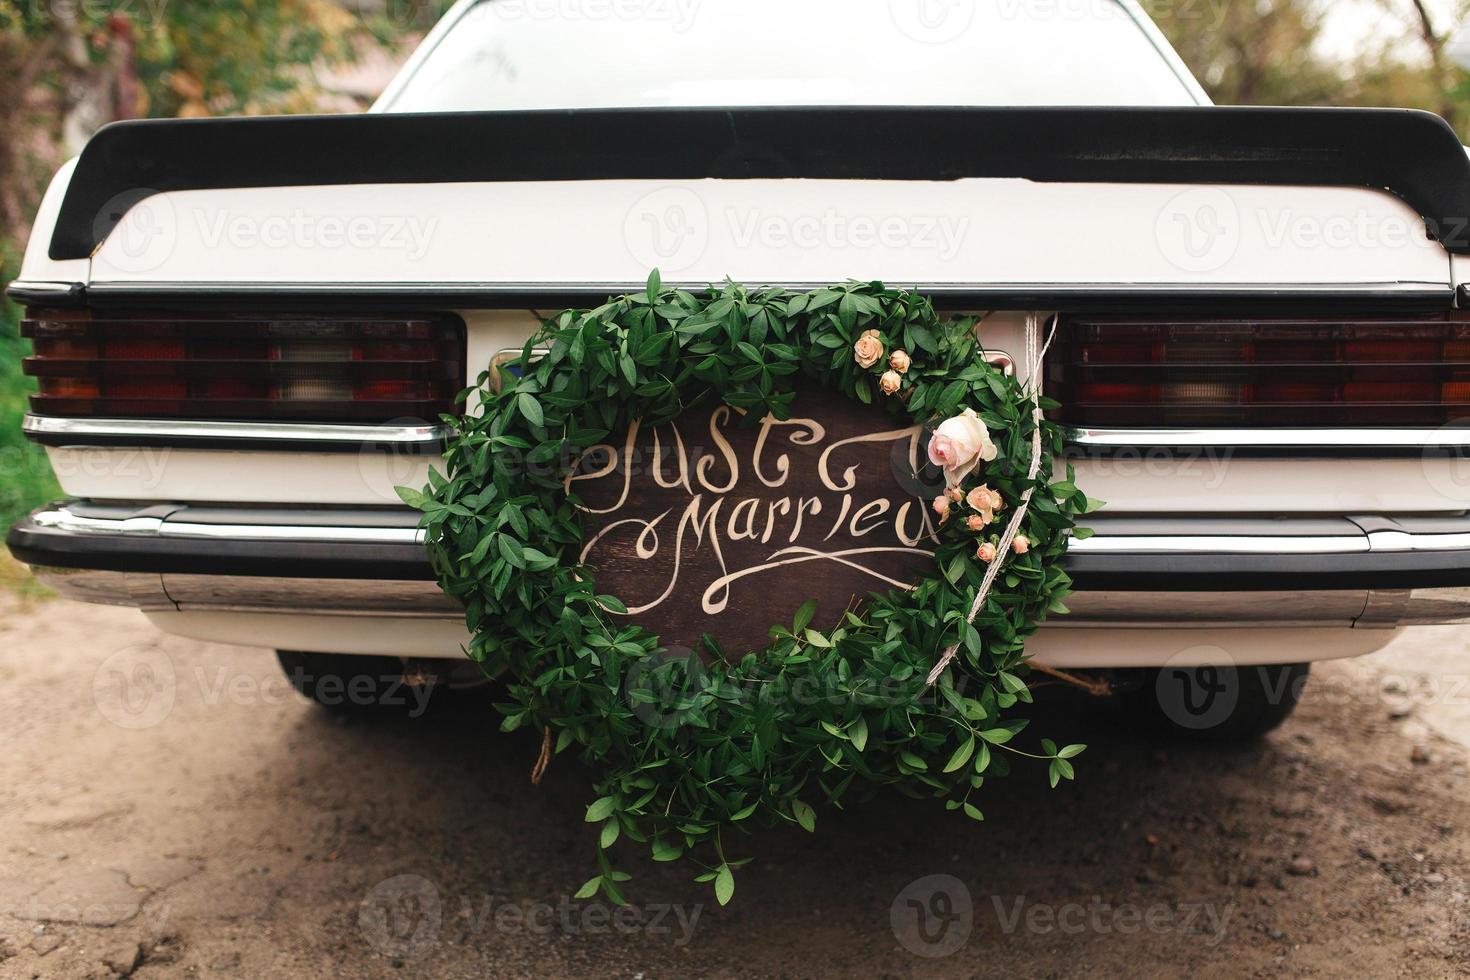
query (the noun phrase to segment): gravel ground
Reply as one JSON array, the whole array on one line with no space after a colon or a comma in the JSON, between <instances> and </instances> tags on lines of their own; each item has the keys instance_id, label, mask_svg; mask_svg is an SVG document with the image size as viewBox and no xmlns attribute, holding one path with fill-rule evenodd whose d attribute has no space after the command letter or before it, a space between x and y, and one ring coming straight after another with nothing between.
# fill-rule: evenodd
<instances>
[{"instance_id":1,"label":"gravel ground","mask_svg":"<svg viewBox=\"0 0 1470 980\"><path fill-rule=\"evenodd\" d=\"M135 612L0 596L0 977L23 977L726 976L1305 976L1438 977L1470 974L1470 787L1462 742L1470 742L1470 630L1415 630L1372 659L1319 666L1297 717L1258 747L1230 750L1156 744L1127 732L1114 709L1051 695L1045 730L1090 741L1075 784L1049 793L1039 772L988 785L983 826L926 803L888 797L848 812L821 812L818 834L774 833L740 843L756 860L741 871L734 905L720 910L684 870L635 861L630 913L565 898L590 875L586 770L558 759L539 790L527 784L536 738L502 735L480 696L440 700L419 720L340 722L286 691L271 653L161 637Z\"/></svg>"}]
</instances>

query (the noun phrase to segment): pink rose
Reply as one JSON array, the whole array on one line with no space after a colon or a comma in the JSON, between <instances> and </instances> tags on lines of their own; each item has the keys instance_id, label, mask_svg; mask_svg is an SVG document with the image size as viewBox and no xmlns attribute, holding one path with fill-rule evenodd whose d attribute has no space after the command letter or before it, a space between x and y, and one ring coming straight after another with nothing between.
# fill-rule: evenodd
<instances>
[{"instance_id":1,"label":"pink rose","mask_svg":"<svg viewBox=\"0 0 1470 980\"><path fill-rule=\"evenodd\" d=\"M876 335L865 334L854 344L854 356L857 364L863 368L871 368L884 356L884 348L882 342Z\"/></svg>"},{"instance_id":2,"label":"pink rose","mask_svg":"<svg viewBox=\"0 0 1470 980\"><path fill-rule=\"evenodd\" d=\"M977 558L987 563L993 562L997 556L997 550L994 544L987 542L980 545L977 551Z\"/></svg>"},{"instance_id":3,"label":"pink rose","mask_svg":"<svg viewBox=\"0 0 1470 980\"><path fill-rule=\"evenodd\" d=\"M891 370L884 373L880 379L879 386L882 392L886 395L892 395L899 391L902 384L902 376L896 371Z\"/></svg>"},{"instance_id":4,"label":"pink rose","mask_svg":"<svg viewBox=\"0 0 1470 980\"><path fill-rule=\"evenodd\" d=\"M931 462L945 471L946 481L951 486L957 486L983 462L993 461L998 454L985 426L972 409L966 409L960 415L947 420L939 425L929 442L928 455Z\"/></svg>"},{"instance_id":5,"label":"pink rose","mask_svg":"<svg viewBox=\"0 0 1470 980\"><path fill-rule=\"evenodd\" d=\"M895 350L889 358L889 364L893 371L903 374L907 372L911 366L911 358L904 350Z\"/></svg>"},{"instance_id":6,"label":"pink rose","mask_svg":"<svg viewBox=\"0 0 1470 980\"><path fill-rule=\"evenodd\" d=\"M1025 537L1019 535L1012 540L1012 548L1015 553L1019 555L1024 555L1030 550L1030 541Z\"/></svg>"},{"instance_id":7,"label":"pink rose","mask_svg":"<svg viewBox=\"0 0 1470 980\"><path fill-rule=\"evenodd\" d=\"M957 503L963 501L964 497L963 491L957 487L951 487L946 492L946 494L952 502Z\"/></svg>"},{"instance_id":8,"label":"pink rose","mask_svg":"<svg viewBox=\"0 0 1470 980\"><path fill-rule=\"evenodd\" d=\"M1000 496L985 485L970 490L966 497L966 502L972 509L982 512L996 509L996 503Z\"/></svg>"},{"instance_id":9,"label":"pink rose","mask_svg":"<svg viewBox=\"0 0 1470 980\"><path fill-rule=\"evenodd\" d=\"M967 520L967 524L970 530L978 532L984 529L990 522L988 518L982 515L971 515Z\"/></svg>"},{"instance_id":10,"label":"pink rose","mask_svg":"<svg viewBox=\"0 0 1470 980\"><path fill-rule=\"evenodd\" d=\"M947 518L950 511L951 503L948 497L944 495L940 495L934 499L932 506L935 512L940 518L942 524Z\"/></svg>"}]
</instances>

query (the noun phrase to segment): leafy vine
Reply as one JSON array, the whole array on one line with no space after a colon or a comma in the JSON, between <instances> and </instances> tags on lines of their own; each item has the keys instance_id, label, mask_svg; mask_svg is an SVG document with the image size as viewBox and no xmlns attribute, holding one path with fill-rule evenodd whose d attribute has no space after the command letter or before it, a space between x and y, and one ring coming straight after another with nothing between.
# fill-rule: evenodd
<instances>
[{"instance_id":1,"label":"leafy vine","mask_svg":"<svg viewBox=\"0 0 1470 980\"><path fill-rule=\"evenodd\" d=\"M1007 774L1010 756L1045 761L1052 786L1073 776L1071 761L1084 747L1040 740L1031 752L1016 744L1028 722L1006 714L1031 699L1024 641L1049 613L1061 613L1070 582L1060 564L1077 517L1090 507L1070 478L1053 483L1051 455L1061 449L1061 433L1050 421L1041 423L1046 456L1036 481L1027 479L1034 426L1030 393L981 358L974 318L942 318L920 294L857 281L805 293L722 284L700 294L663 287L656 271L643 292L548 318L516 359L463 394L479 406L456 419L445 462L424 490L400 489L405 502L419 509L440 586L464 604L471 658L506 681L503 728L543 731L550 754L573 748L596 769L596 797L585 813L598 832L598 873L576 894L622 903L629 874L613 865L614 849L631 841L660 861L693 859L723 905L732 897L739 860L726 853L729 831L785 824L814 831L818 802L837 804L884 787L936 799L978 821L984 817L973 798L986 779ZM873 595L834 624L814 624L815 602L805 604L790 623L774 625L764 650L723 651L711 640L694 654L672 655L650 631L618 619L627 609L615 596L598 590L595 569L578 564L584 540L577 500L563 482L582 454L638 418L653 426L718 398L752 420L788 417L796 384L820 384L934 430L955 419L969 420L931 438L929 454L948 476L947 491L931 503L939 518L934 573L912 589ZM1035 491L1014 548L997 554L1001 519L1033 485ZM990 561L1006 563L973 626L965 618ZM961 654L931 688L925 677L946 646L958 642Z\"/></svg>"}]
</instances>

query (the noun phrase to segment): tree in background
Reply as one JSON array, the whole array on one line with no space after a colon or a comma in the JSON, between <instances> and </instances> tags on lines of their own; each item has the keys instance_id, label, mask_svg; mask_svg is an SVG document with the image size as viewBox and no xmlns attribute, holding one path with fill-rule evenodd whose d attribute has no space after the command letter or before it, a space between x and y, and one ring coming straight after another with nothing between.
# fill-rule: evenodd
<instances>
[{"instance_id":1,"label":"tree in background","mask_svg":"<svg viewBox=\"0 0 1470 980\"><path fill-rule=\"evenodd\" d=\"M1142 6L1151 14L1215 101L1221 104L1402 106L1427 109L1445 117L1465 139L1470 135L1470 77L1445 54L1448 41L1470 8L1466 0L1454 0L1452 17L1433 13L1423 0L1365 0L1363 14L1379 13L1379 28L1354 57L1340 60L1325 52L1321 43L1326 18L1332 13L1330 0L1142 0Z\"/></svg>"},{"instance_id":2,"label":"tree in background","mask_svg":"<svg viewBox=\"0 0 1470 980\"><path fill-rule=\"evenodd\" d=\"M1341 68L1315 54L1327 6L1308 0L1144 0L1144 6L1212 97L1221 104L1327 104L1341 92L1342 80Z\"/></svg>"},{"instance_id":3,"label":"tree in background","mask_svg":"<svg viewBox=\"0 0 1470 980\"><path fill-rule=\"evenodd\" d=\"M23 240L46 180L66 156L77 153L93 131L109 121L128 118L308 111L322 107L318 71L357 59L370 48L405 44L447 5L425 0L0 0L0 233L0 239Z\"/></svg>"}]
</instances>

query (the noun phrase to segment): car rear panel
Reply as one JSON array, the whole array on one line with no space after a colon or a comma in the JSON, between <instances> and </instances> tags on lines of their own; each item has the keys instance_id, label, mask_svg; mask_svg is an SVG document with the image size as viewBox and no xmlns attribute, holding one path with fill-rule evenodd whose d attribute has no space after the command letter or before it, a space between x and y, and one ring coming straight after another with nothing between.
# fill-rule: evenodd
<instances>
[{"instance_id":1,"label":"car rear panel","mask_svg":"<svg viewBox=\"0 0 1470 980\"><path fill-rule=\"evenodd\" d=\"M42 349L34 373L65 381L26 425L47 447L71 503L45 511L12 535L12 545L76 593L144 606L170 630L217 637L298 635L346 652L404 640L403 619L452 626L425 586L426 567L385 591L375 548L404 551L397 487L423 485L443 437L427 391L397 416L355 414L360 385L384 395L447 363L462 383L522 346L542 315L640 288L650 269L692 289L722 279L799 288L856 278L921 289L943 310L972 314L994 363L1021 363L1028 316L1057 327L1045 385L1071 429L1067 457L1083 490L1109 505L1069 561L1081 588L1066 626L1090 628L1084 643L1047 628L1035 648L1053 664L1106 666L1160 662L1192 628L1222 641L1226 624L1252 622L1254 638L1227 652L1236 663L1363 653L1389 638L1375 628L1470 617L1470 493L1459 473L1467 435L1456 423L1468 379L1451 253L1465 246L1444 223L1470 163L1412 119L1434 150L1410 159L1379 146L1360 161L1348 145L1180 142L1129 119L1149 157L1057 155L1009 134L998 169L972 132L959 152L891 137L875 150L854 137L850 167L836 147L792 146L789 160L742 142L674 154L673 171L650 177L664 158L609 151L629 171L478 180L291 182L254 172L247 186L199 186L187 171L168 170L162 192L124 195L90 260L71 254L96 230L82 222L29 253L17 296L36 311L112 324L101 348ZM267 401L292 392L340 395L341 406L211 414L189 387L152 391L152 412L108 397L145 382L105 363L110 338L129 356L127 323L296 323L451 322L464 347L408 372L343 354L337 363L293 364L294 346L230 369ZM138 567L103 568L69 556L105 542ZM190 352L158 349L144 377L163 377ZM458 653L443 630L408 646L416 653ZM40 224L63 222L64 186L48 196ZM274 554L292 589L261 589ZM310 565L340 547L361 566ZM1273 117L1270 138L1289 141L1290 126ZM1169 117L1205 128L1224 116ZM1393 129L1403 117L1353 117ZM1309 130L1332 116L1290 116ZM914 168L927 155L938 171L928 178Z\"/></svg>"}]
</instances>

